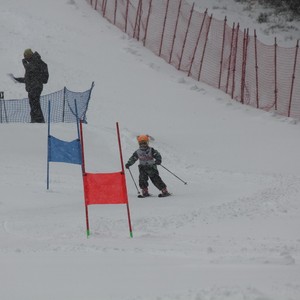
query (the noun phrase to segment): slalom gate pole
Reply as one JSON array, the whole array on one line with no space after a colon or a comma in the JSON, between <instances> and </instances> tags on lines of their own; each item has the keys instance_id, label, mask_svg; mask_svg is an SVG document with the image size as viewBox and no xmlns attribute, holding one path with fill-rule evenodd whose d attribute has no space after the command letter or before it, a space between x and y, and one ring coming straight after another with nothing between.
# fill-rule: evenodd
<instances>
[{"instance_id":1,"label":"slalom gate pole","mask_svg":"<svg viewBox=\"0 0 300 300\"><path fill-rule=\"evenodd\" d=\"M88 205L85 204L85 208L86 220L86 230L87 238L89 237L90 233L89 224L88 209Z\"/></svg>"},{"instance_id":2,"label":"slalom gate pole","mask_svg":"<svg viewBox=\"0 0 300 300\"><path fill-rule=\"evenodd\" d=\"M79 118L78 116L77 103L76 98L74 101L75 105L76 117L77 128L78 138L80 142L81 150L81 161L82 175L84 179L85 173L84 152L83 147L83 135L82 122ZM88 206L85 200L85 207L86 225L86 230L87 238L89 237L90 233L89 223Z\"/></svg>"},{"instance_id":3,"label":"slalom gate pole","mask_svg":"<svg viewBox=\"0 0 300 300\"><path fill-rule=\"evenodd\" d=\"M162 165L159 165L162 167L170 173L181 181L185 184L186 184L188 183L184 181L172 172Z\"/></svg>"},{"instance_id":4,"label":"slalom gate pole","mask_svg":"<svg viewBox=\"0 0 300 300\"><path fill-rule=\"evenodd\" d=\"M82 174L84 177L85 171L85 166L84 151L83 133L82 122L82 120L79 121L80 129L80 140L81 146L82 162Z\"/></svg>"},{"instance_id":5,"label":"slalom gate pole","mask_svg":"<svg viewBox=\"0 0 300 300\"><path fill-rule=\"evenodd\" d=\"M80 137L79 124L79 119L78 115L77 102L75 98L74 102L75 106L76 118L77 132L79 142L80 141Z\"/></svg>"},{"instance_id":6,"label":"slalom gate pole","mask_svg":"<svg viewBox=\"0 0 300 300\"><path fill-rule=\"evenodd\" d=\"M81 119L79 124L80 126L80 141L81 145L82 163L82 168L83 186L84 184L85 168L84 151L83 134L82 124L82 120ZM85 203L85 208L86 226L86 230L87 238L89 237L90 233L89 222L88 209L88 205L87 205L85 200L84 199ZM85 196L85 193L84 194Z\"/></svg>"},{"instance_id":7,"label":"slalom gate pole","mask_svg":"<svg viewBox=\"0 0 300 300\"><path fill-rule=\"evenodd\" d=\"M49 156L50 152L49 154L50 140L50 107L51 109L50 101L48 101L48 128L47 145L47 190L49 190Z\"/></svg>"},{"instance_id":8,"label":"slalom gate pole","mask_svg":"<svg viewBox=\"0 0 300 300\"><path fill-rule=\"evenodd\" d=\"M126 185L125 176L123 160L122 151L120 135L118 122L117 121L116 125L118 140L120 156L120 158L122 169L122 173L124 177L124 186L126 190L127 200L126 207L127 205L127 213L128 217L129 231L131 239L133 237L131 221L129 205L128 201L128 197Z\"/></svg>"}]
</instances>

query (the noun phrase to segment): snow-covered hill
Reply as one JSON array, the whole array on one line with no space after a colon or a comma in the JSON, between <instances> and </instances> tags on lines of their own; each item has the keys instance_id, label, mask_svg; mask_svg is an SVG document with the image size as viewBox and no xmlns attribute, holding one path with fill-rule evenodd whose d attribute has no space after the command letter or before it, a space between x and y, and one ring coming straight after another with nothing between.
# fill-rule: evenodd
<instances>
[{"instance_id":1,"label":"snow-covered hill","mask_svg":"<svg viewBox=\"0 0 300 300\"><path fill-rule=\"evenodd\" d=\"M38 52L49 65L50 79L44 90L44 94L58 90L65 86L74 91L86 90L94 80L95 86L87 115L88 123L84 128L86 167L87 172L105 172L118 171L120 166L115 123L119 122L125 162L137 147L136 138L138 134L150 134L155 140L150 144L163 155L163 165L189 184L184 184L162 167L158 170L174 196L167 198L138 199L132 178L126 174L133 229L133 238L129 237L126 210L124 206L106 205L90 206L91 237L86 239L81 170L79 166L54 163L50 167L51 189L46 191L46 162L47 124L1 124L0 161L0 267L1 299L10 300L80 300L153 300L244 299L297 300L300 296L300 267L299 205L300 187L299 164L300 134L298 121L259 111L235 102L222 92L186 77L103 19L83 0L22 0L2 0L0 13L1 53L1 87L7 99L27 97L23 85L14 84L6 74L23 75L21 60L24 49L29 47ZM52 134L59 138L71 141L77 133L75 124L52 124ZM132 167L134 179L138 179L137 164ZM155 195L159 192L150 183L150 192Z\"/></svg>"},{"instance_id":2,"label":"snow-covered hill","mask_svg":"<svg viewBox=\"0 0 300 300\"><path fill-rule=\"evenodd\" d=\"M300 39L300 22L299 18L291 17L291 14L281 12L279 13L276 9L262 5L259 1L247 1L225 0L187 0L190 4L195 3L195 8L203 12L207 8L210 15L211 13L216 18L222 20L226 17L229 25L235 24L239 23L242 29L249 28L250 35L252 35L255 28L257 32L258 39L266 44L274 45L274 38L276 37L279 46L286 47L295 47L297 39ZM258 20L262 15L266 22L259 22Z\"/></svg>"}]
</instances>

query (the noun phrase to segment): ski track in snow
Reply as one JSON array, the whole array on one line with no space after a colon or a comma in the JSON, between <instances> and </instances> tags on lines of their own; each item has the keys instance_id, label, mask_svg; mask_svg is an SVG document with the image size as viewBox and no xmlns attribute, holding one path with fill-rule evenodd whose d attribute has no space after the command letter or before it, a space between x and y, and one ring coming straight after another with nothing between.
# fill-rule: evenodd
<instances>
[{"instance_id":1,"label":"ski track in snow","mask_svg":"<svg viewBox=\"0 0 300 300\"><path fill-rule=\"evenodd\" d=\"M205 254L211 264L229 263L234 264L267 264L292 265L296 263L294 258L300 256L300 240L295 241L288 238L263 236L259 239L248 236L234 236L222 237L217 234L209 235L205 233L206 224L219 226L224 222L230 222L241 219L254 222L259 219L266 219L287 214L289 210L297 209L297 203L299 196L300 179L294 176L243 174L238 174L227 172L204 170L195 174L202 186L208 186L196 203L186 203L178 215L177 209L172 211L172 206L185 201L183 195L176 195L162 200L152 196L147 212L137 211L132 220L135 238L143 240L143 246L126 248L103 246L99 245L99 241L105 240L105 245L111 244L127 235L127 220L117 214L110 218L102 217L96 212L91 212L92 228L93 235L88 246L81 239L78 243L79 234L84 232L84 225L82 221L81 201L78 196L76 202L79 208L73 207L68 203L64 205L66 210L60 205L62 209L60 221L52 222L51 209L55 212L57 203L43 207L36 208L31 212L29 208L23 207L16 210L14 215L2 222L0 235L9 235L9 241L24 240L22 247L16 247L15 252L90 252L103 252L112 251L118 253L142 253L150 255L169 255L171 250L173 255L194 256ZM213 185L219 192L225 179L240 186L243 182L261 188L249 194L247 185L245 194L238 191L231 191L233 199L222 199L210 193L209 199L204 196ZM188 228L199 228L199 239L195 239L184 234ZM149 201L149 199L137 199L130 196L130 202L133 207L138 207L140 201ZM164 200L166 208L156 212L155 204ZM1 247L1 252L10 251L10 242L5 246ZM48 196L55 198L59 193L49 191ZM153 248L153 240L160 240L159 246ZM168 235L168 244L164 245L163 240ZM71 222L78 214L78 223ZM21 221L18 221L18 214L22 215ZM134 133L128 136L134 140ZM177 239L181 240L182 245L178 244ZM24 213L28 214L25 221ZM0 203L5 206L5 200ZM64 183L57 180L59 184ZM76 191L70 193L75 195Z\"/></svg>"}]
</instances>

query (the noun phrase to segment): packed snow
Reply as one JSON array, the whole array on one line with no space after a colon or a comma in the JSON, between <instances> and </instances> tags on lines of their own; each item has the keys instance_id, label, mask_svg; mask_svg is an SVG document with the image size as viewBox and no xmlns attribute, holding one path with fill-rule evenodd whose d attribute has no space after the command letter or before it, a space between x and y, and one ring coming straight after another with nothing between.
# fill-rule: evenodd
<instances>
[{"instance_id":1,"label":"packed snow","mask_svg":"<svg viewBox=\"0 0 300 300\"><path fill-rule=\"evenodd\" d=\"M74 91L85 91L94 80L95 85L87 114L88 124L83 126L86 172L115 172L121 169L116 128L117 121L120 128L123 157L125 162L137 148L136 135L149 133L154 139L150 144L162 154L164 166L184 181L187 185L160 166L160 174L173 196L165 198L157 198L158 191L150 182L150 192L155 196L144 199L137 198L137 189L127 170L126 177L133 232L133 239L129 234L126 206L122 205L95 205L89 207L91 234L87 239L81 166L58 163L50 163L50 189L46 190L47 124L0 123L1 140L0 181L0 298L4 300L100 300L300 300L300 177L299 173L300 133L300 120L287 118L239 104L220 91L187 77L106 21L84 0L1 0L0 20L1 46L1 89L5 94L5 99L27 98L24 85L14 83L6 73L22 76L24 72L21 61L24 49L29 48L38 51L49 67L50 79L42 94L47 94L66 87ZM71 140L77 137L76 124L52 124L52 134L60 139ZM131 169L136 183L138 179L137 163ZM228 6L226 10L233 21L235 12Z\"/></svg>"}]
</instances>

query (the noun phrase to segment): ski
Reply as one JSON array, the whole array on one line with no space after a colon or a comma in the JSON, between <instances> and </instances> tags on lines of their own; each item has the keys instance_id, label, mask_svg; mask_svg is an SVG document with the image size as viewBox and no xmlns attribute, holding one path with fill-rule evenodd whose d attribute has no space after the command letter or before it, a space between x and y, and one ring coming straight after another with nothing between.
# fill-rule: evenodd
<instances>
[{"instance_id":1,"label":"ski","mask_svg":"<svg viewBox=\"0 0 300 300\"><path fill-rule=\"evenodd\" d=\"M150 194L146 196L140 194L136 197L141 198L145 198L153 196Z\"/></svg>"},{"instance_id":2,"label":"ski","mask_svg":"<svg viewBox=\"0 0 300 300\"><path fill-rule=\"evenodd\" d=\"M173 194L169 193L167 194L159 194L158 196L159 198L171 196ZM139 198L143 198L152 197L154 196L151 194L147 195L149 196L144 196L140 194L141 195L136 196Z\"/></svg>"},{"instance_id":3,"label":"ski","mask_svg":"<svg viewBox=\"0 0 300 300\"><path fill-rule=\"evenodd\" d=\"M157 196L161 198L162 197L166 197L171 196L171 193L163 193L165 194L162 193Z\"/></svg>"}]
</instances>

